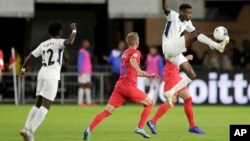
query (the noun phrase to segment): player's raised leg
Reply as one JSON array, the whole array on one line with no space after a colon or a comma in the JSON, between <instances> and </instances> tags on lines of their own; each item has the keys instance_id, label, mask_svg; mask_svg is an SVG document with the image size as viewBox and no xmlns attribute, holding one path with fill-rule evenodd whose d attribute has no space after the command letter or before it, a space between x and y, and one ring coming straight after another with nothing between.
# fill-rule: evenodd
<instances>
[{"instance_id":1,"label":"player's raised leg","mask_svg":"<svg viewBox=\"0 0 250 141\"><path fill-rule=\"evenodd\" d=\"M184 90L179 92L179 96L184 100L184 111L186 115L189 125L189 127L188 131L192 133L200 134L204 134L205 132L200 129L199 128L196 124L194 119L194 115L192 105L192 98L189 93L188 89L186 89Z\"/></svg>"},{"instance_id":2,"label":"player's raised leg","mask_svg":"<svg viewBox=\"0 0 250 141\"><path fill-rule=\"evenodd\" d=\"M207 45L212 49L215 49L219 51L220 52L224 52L225 47L229 42L229 36L226 36L222 42L218 43L214 41L210 38L204 34L199 32L200 31L192 31L194 32L187 33L183 36L185 36L186 46L187 47L197 39L200 42Z\"/></svg>"}]
</instances>

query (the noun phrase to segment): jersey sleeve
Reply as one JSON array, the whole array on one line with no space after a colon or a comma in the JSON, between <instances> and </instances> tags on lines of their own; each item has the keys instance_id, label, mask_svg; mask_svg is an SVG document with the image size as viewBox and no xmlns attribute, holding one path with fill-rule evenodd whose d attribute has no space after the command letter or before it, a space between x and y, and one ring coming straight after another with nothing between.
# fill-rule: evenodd
<instances>
[{"instance_id":1,"label":"jersey sleeve","mask_svg":"<svg viewBox=\"0 0 250 141\"><path fill-rule=\"evenodd\" d=\"M138 62L139 60L140 62L141 52L137 50L138 51L133 52L131 56L131 58L135 58Z\"/></svg>"},{"instance_id":2,"label":"jersey sleeve","mask_svg":"<svg viewBox=\"0 0 250 141\"><path fill-rule=\"evenodd\" d=\"M42 44L40 44L37 48L32 51L31 53L34 57L38 57L42 55Z\"/></svg>"},{"instance_id":3,"label":"jersey sleeve","mask_svg":"<svg viewBox=\"0 0 250 141\"><path fill-rule=\"evenodd\" d=\"M189 19L187 27L186 26L186 30L189 32L191 32L195 31L195 28L190 20Z\"/></svg>"},{"instance_id":4,"label":"jersey sleeve","mask_svg":"<svg viewBox=\"0 0 250 141\"><path fill-rule=\"evenodd\" d=\"M60 39L59 42L60 49L66 48L65 47L65 45L66 39Z\"/></svg>"},{"instance_id":5,"label":"jersey sleeve","mask_svg":"<svg viewBox=\"0 0 250 141\"><path fill-rule=\"evenodd\" d=\"M179 15L177 12L171 9L169 13L167 14L169 15L166 15L167 20L170 21L174 21L178 19Z\"/></svg>"}]
</instances>

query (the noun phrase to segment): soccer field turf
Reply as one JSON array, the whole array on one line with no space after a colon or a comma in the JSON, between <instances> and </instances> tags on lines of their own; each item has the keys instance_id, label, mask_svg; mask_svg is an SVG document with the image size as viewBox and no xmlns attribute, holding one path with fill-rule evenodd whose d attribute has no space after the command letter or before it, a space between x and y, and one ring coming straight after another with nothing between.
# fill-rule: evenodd
<instances>
[{"instance_id":1,"label":"soccer field turf","mask_svg":"<svg viewBox=\"0 0 250 141\"><path fill-rule=\"evenodd\" d=\"M188 126L186 118L183 110L183 106L179 105L170 110L157 124L158 134L153 136L145 125L145 129L151 136L150 140L159 141L229 141L229 124L250 124L249 111L249 107L245 106L194 106L195 116L196 121L200 128L207 133L203 135L192 134L187 132ZM78 141L82 140L82 132L85 127L87 127L94 115L105 107L104 105L89 107L79 107L75 105L53 105L45 120L40 127L39 127L35 136L36 141ZM143 138L139 135L135 134L134 131L142 109L142 106L136 105L126 105L119 108L113 115L102 122L94 131L91 135L91 141L138 141L149 140ZM23 126L27 115L32 105L22 105L18 106L10 105L0 105L0 126L1 124L0 132L1 134L0 141L17 141L22 139L19 135L19 131ZM154 107L153 112L150 117L155 113L157 107Z\"/></svg>"}]
</instances>

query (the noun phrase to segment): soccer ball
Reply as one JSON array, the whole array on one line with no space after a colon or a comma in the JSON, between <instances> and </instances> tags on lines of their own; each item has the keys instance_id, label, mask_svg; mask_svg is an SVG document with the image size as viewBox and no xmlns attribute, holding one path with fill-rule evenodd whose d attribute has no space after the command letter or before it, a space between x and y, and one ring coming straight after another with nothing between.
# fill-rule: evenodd
<instances>
[{"instance_id":1,"label":"soccer ball","mask_svg":"<svg viewBox=\"0 0 250 141\"><path fill-rule=\"evenodd\" d=\"M214 29L213 35L216 40L220 40L220 41L224 40L227 35L228 37L228 31L225 27L221 26L219 26Z\"/></svg>"}]
</instances>

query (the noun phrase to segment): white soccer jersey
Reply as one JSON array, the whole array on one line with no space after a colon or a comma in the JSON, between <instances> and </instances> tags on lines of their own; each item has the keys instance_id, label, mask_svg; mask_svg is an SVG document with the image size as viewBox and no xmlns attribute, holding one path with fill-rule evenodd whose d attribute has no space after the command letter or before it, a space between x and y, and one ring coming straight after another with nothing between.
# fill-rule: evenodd
<instances>
[{"instance_id":1,"label":"white soccer jersey","mask_svg":"<svg viewBox=\"0 0 250 141\"><path fill-rule=\"evenodd\" d=\"M52 38L43 42L34 50L30 53L35 57L37 57L41 56L42 58L42 66L38 74L38 79L55 79L60 80L60 74L62 62L63 52L65 47L64 44L65 39L58 39Z\"/></svg>"},{"instance_id":2,"label":"white soccer jersey","mask_svg":"<svg viewBox=\"0 0 250 141\"><path fill-rule=\"evenodd\" d=\"M187 32L191 32L195 30L195 28L192 23L191 20L187 21L181 21L179 17L179 13L175 12L177 11L171 10L170 9L170 13L166 16L167 20L164 32L163 33L163 41L166 40L171 39L175 39L179 38L184 30L189 31Z\"/></svg>"}]
</instances>

